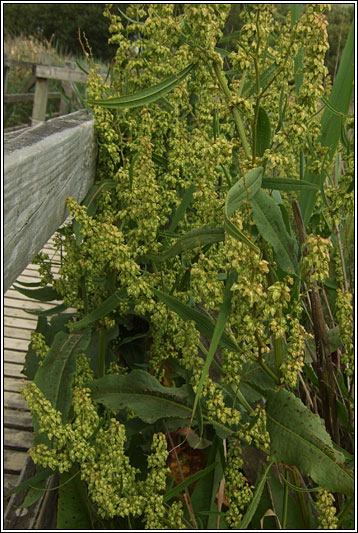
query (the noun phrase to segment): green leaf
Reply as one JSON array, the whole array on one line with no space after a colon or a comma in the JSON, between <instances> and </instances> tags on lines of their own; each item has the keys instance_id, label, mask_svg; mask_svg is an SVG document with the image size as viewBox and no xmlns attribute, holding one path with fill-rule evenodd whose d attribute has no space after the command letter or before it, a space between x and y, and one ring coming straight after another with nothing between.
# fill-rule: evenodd
<instances>
[{"instance_id":1,"label":"green leaf","mask_svg":"<svg viewBox=\"0 0 358 533\"><path fill-rule=\"evenodd\" d=\"M254 221L261 235L266 241L270 243L274 250L277 263L284 272L290 271L292 274L296 274L298 270L297 256L298 252L297 248L297 244L294 238L287 233L280 209L272 198L261 189L250 200Z\"/></svg>"},{"instance_id":2,"label":"green leaf","mask_svg":"<svg viewBox=\"0 0 358 533\"><path fill-rule=\"evenodd\" d=\"M257 253L259 253L260 249L249 239L246 236L242 231L238 229L236 225L234 225L225 215L224 217L224 223L225 231L233 237L238 240L244 243Z\"/></svg>"},{"instance_id":3,"label":"green leaf","mask_svg":"<svg viewBox=\"0 0 358 533\"><path fill-rule=\"evenodd\" d=\"M77 467L72 467L71 471L60 474L60 486L58 490L57 515L57 529L62 530L82 530L89 531L93 529L89 504L85 483L81 480L79 475L73 475L78 471Z\"/></svg>"},{"instance_id":4,"label":"green leaf","mask_svg":"<svg viewBox=\"0 0 358 533\"><path fill-rule=\"evenodd\" d=\"M176 486L172 489L166 492L163 497L163 501L166 502L170 500L178 494L184 490L193 483L207 476L211 472L215 469L218 463L214 462L204 469L194 474L181 483Z\"/></svg>"},{"instance_id":5,"label":"green leaf","mask_svg":"<svg viewBox=\"0 0 358 533\"><path fill-rule=\"evenodd\" d=\"M332 160L336 150L341 134L341 116L336 114L337 111L345 115L348 113L353 91L354 69L354 20L350 29L345 47L342 54L340 63L336 78L329 98L329 103L336 112L334 113L326 106L321 121L321 129L322 133L319 139L322 145L329 148L329 159ZM300 195L299 202L305 227L307 225L313 212L316 203L317 195L314 191L302 191ZM321 182L321 178L318 174L306 173L305 179L320 186Z\"/></svg>"},{"instance_id":6,"label":"green leaf","mask_svg":"<svg viewBox=\"0 0 358 533\"><path fill-rule=\"evenodd\" d=\"M352 494L354 490L354 479L344 467L344 456L333 448L332 442L320 418L314 414L296 397L290 392L282 389L277 391L271 390L266 392L267 402L266 406L267 420L267 428L270 435L270 456L276 462L284 461L288 465L295 466L300 470L301 474L310 476L321 487L331 492L342 492L348 494Z\"/></svg>"},{"instance_id":7,"label":"green leaf","mask_svg":"<svg viewBox=\"0 0 358 533\"><path fill-rule=\"evenodd\" d=\"M197 328L202 335L209 339L213 336L215 325L210 319L198 311L185 304L176 298L153 288L153 292L156 297L167 305L167 307L175 312L185 321L194 321ZM219 342L219 343L223 348L227 348L236 352L238 351L237 345L223 332Z\"/></svg>"},{"instance_id":8,"label":"green leaf","mask_svg":"<svg viewBox=\"0 0 358 533\"><path fill-rule=\"evenodd\" d=\"M224 241L225 235L224 228L219 227L217 228L211 228L206 226L191 231L180 237L175 244L168 249L157 254L150 254L143 259L149 259L156 262L162 262L178 255L184 251L189 250L218 242Z\"/></svg>"},{"instance_id":9,"label":"green leaf","mask_svg":"<svg viewBox=\"0 0 358 533\"><path fill-rule=\"evenodd\" d=\"M5 498L8 499L11 495L22 491L26 489L31 486L34 486L41 481L46 480L49 476L53 474L53 470L52 470L48 467L42 471L29 479L21 483L6 493L6 494Z\"/></svg>"},{"instance_id":10,"label":"green leaf","mask_svg":"<svg viewBox=\"0 0 358 533\"><path fill-rule=\"evenodd\" d=\"M179 73L168 78L164 81L147 89L139 91L130 95L119 97L112 97L101 100L95 100L91 99L87 100L87 103L93 106L99 106L111 109L128 109L150 104L155 102L179 85L191 71L194 67L194 64L190 64Z\"/></svg>"},{"instance_id":11,"label":"green leaf","mask_svg":"<svg viewBox=\"0 0 358 533\"><path fill-rule=\"evenodd\" d=\"M240 529L244 529L247 530L250 523L252 519L259 504L265 484L267 476L272 465L273 461L272 460L267 467L256 487L254 495L242 520L240 524Z\"/></svg>"},{"instance_id":12,"label":"green leaf","mask_svg":"<svg viewBox=\"0 0 358 533\"><path fill-rule=\"evenodd\" d=\"M270 148L271 140L271 128L269 116L263 107L259 105L258 113L256 129L256 151L260 158L262 157L266 149Z\"/></svg>"},{"instance_id":13,"label":"green leaf","mask_svg":"<svg viewBox=\"0 0 358 533\"><path fill-rule=\"evenodd\" d=\"M222 336L223 335L225 326L230 312L232 295L231 288L237 277L236 271L228 274L223 300L216 322L211 341L208 354L204 364L199 382L197 386L193 409L192 418L195 414L196 408L201 395L203 384L206 379L212 362Z\"/></svg>"},{"instance_id":14,"label":"green leaf","mask_svg":"<svg viewBox=\"0 0 358 533\"><path fill-rule=\"evenodd\" d=\"M55 300L62 300L62 297L50 286L37 289L32 289L34 290L19 287L14 284L14 287L17 291L31 299L38 300L43 302L47 302Z\"/></svg>"},{"instance_id":15,"label":"green leaf","mask_svg":"<svg viewBox=\"0 0 358 533\"><path fill-rule=\"evenodd\" d=\"M321 145L330 147L330 158L332 158L336 149L340 137L341 125L341 117L337 116L337 112L347 116L352 96L354 76L354 20L351 25L346 44L342 54L336 78L333 85L332 91L329 98L329 104L336 112L326 107L321 120L322 128Z\"/></svg>"},{"instance_id":16,"label":"green leaf","mask_svg":"<svg viewBox=\"0 0 358 533\"><path fill-rule=\"evenodd\" d=\"M251 197L253 197L260 188L262 179L263 169L261 166L248 172L244 177L240 179L232 186L227 195L225 205L225 213L226 217L230 217L235 211L241 207L243 201L249 201Z\"/></svg>"},{"instance_id":17,"label":"green leaf","mask_svg":"<svg viewBox=\"0 0 358 533\"><path fill-rule=\"evenodd\" d=\"M56 315L64 311L69 307L65 304L63 303L46 310L31 310L25 309L26 312L33 315L47 317L45 316L49 316Z\"/></svg>"},{"instance_id":18,"label":"green leaf","mask_svg":"<svg viewBox=\"0 0 358 533\"><path fill-rule=\"evenodd\" d=\"M189 418L191 414L191 408L187 404L191 398L191 391L187 384L179 388L171 387L165 387L159 383L159 381L148 373L142 370L133 370L129 375L107 375L100 379L93 381L90 386L93 400L101 403L110 409L117 410L127 407L131 408L142 421L149 423L153 423L162 418L174 417L185 418Z\"/></svg>"},{"instance_id":19,"label":"green leaf","mask_svg":"<svg viewBox=\"0 0 358 533\"><path fill-rule=\"evenodd\" d=\"M76 367L76 356L79 351L84 351L88 345L90 340L90 329L79 333L74 333L68 334L62 331L56 334L54 341L42 364L38 369L35 376L34 381L45 396L51 403L54 408L62 413L62 419L65 424L71 404L72 398L71 386Z\"/></svg>"},{"instance_id":20,"label":"green leaf","mask_svg":"<svg viewBox=\"0 0 358 533\"><path fill-rule=\"evenodd\" d=\"M122 289L118 290L110 296L97 308L88 315L79 321L72 324L71 329L74 331L88 327L88 326L106 316L119 306L120 303L123 302L123 296L125 295L125 291Z\"/></svg>"},{"instance_id":21,"label":"green leaf","mask_svg":"<svg viewBox=\"0 0 358 533\"><path fill-rule=\"evenodd\" d=\"M280 190L285 190L289 191L296 190L303 190L308 189L313 190L319 190L319 186L311 182L302 180L297 180L286 178L263 178L261 186L262 188Z\"/></svg>"},{"instance_id":22,"label":"green leaf","mask_svg":"<svg viewBox=\"0 0 358 533\"><path fill-rule=\"evenodd\" d=\"M181 220L183 219L184 215L192 200L195 189L195 185L191 184L185 191L182 197L181 203L180 204L174 215L170 225L168 229L170 231L175 231L176 228Z\"/></svg>"}]
</instances>

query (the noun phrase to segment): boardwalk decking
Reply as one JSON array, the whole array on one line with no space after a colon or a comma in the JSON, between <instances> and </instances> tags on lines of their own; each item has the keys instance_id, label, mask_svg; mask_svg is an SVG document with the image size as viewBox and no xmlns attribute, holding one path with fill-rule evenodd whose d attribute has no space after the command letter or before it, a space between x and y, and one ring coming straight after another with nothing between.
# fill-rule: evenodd
<instances>
[{"instance_id":1,"label":"boardwalk decking","mask_svg":"<svg viewBox=\"0 0 358 533\"><path fill-rule=\"evenodd\" d=\"M25 357L30 340L31 331L35 330L37 322L37 316L27 313L25 309L49 309L60 302L44 303L26 298L12 287L5 293L4 300L4 415L4 489L5 493L18 484L19 477L28 456L27 451L32 446L33 438L32 420L26 402L18 390L23 387L27 378L21 373L25 361ZM28 283L39 281L38 266L30 264L17 280ZM44 247L43 252L48 253L50 258L55 257L51 239ZM57 267L52 270L56 273Z\"/></svg>"}]
</instances>

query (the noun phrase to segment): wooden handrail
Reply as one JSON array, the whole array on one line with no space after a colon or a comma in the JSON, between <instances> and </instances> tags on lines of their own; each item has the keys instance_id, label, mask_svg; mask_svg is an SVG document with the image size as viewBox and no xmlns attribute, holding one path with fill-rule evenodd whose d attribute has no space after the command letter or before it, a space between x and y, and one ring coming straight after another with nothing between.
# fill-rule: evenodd
<instances>
[{"instance_id":1,"label":"wooden handrail","mask_svg":"<svg viewBox=\"0 0 358 533\"><path fill-rule=\"evenodd\" d=\"M50 120L37 126L4 135L4 287L6 291L68 216L66 208L66 198L70 196L82 201L94 181L96 168L97 146L93 118L84 110Z\"/></svg>"}]
</instances>

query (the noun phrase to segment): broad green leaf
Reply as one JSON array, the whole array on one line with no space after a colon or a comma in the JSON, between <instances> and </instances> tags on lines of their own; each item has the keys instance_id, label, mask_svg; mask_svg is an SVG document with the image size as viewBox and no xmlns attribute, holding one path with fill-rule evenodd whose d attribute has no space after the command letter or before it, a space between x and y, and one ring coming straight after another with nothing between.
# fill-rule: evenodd
<instances>
[{"instance_id":1,"label":"broad green leaf","mask_svg":"<svg viewBox=\"0 0 358 533\"><path fill-rule=\"evenodd\" d=\"M252 215L255 223L261 235L266 241L270 243L274 250L276 260L281 269L286 273L289 269L292 274L296 274L298 270L297 255L297 242L287 233L280 209L272 198L261 189L250 200L252 211Z\"/></svg>"},{"instance_id":2,"label":"broad green leaf","mask_svg":"<svg viewBox=\"0 0 358 533\"><path fill-rule=\"evenodd\" d=\"M178 225L181 220L183 219L184 215L192 200L195 189L194 184L191 184L185 191L182 197L182 200L175 213L168 229L170 231L174 231Z\"/></svg>"},{"instance_id":3,"label":"broad green leaf","mask_svg":"<svg viewBox=\"0 0 358 533\"><path fill-rule=\"evenodd\" d=\"M191 71L195 64L190 64L179 73L168 78L164 81L147 89L139 91L130 95L119 97L112 97L105 99L95 100L91 99L87 100L87 103L93 106L99 106L111 109L128 109L150 104L155 102L179 85Z\"/></svg>"},{"instance_id":4,"label":"broad green leaf","mask_svg":"<svg viewBox=\"0 0 358 533\"><path fill-rule=\"evenodd\" d=\"M311 182L302 180L297 180L286 178L263 178L261 186L262 188L280 190L285 190L289 191L294 190L302 190L306 189L315 190L319 190L319 186Z\"/></svg>"},{"instance_id":5,"label":"broad green leaf","mask_svg":"<svg viewBox=\"0 0 358 533\"><path fill-rule=\"evenodd\" d=\"M237 277L236 271L228 273L224 294L223 301L217 318L210 345L207 357L205 361L197 388L194 402L192 418L195 414L196 408L201 395L203 384L206 379L212 362L225 328L226 323L230 312L232 295L231 288Z\"/></svg>"},{"instance_id":6,"label":"broad green leaf","mask_svg":"<svg viewBox=\"0 0 358 533\"><path fill-rule=\"evenodd\" d=\"M247 530L250 523L252 519L259 504L265 484L267 476L272 465L274 461L271 461L264 472L260 480L256 485L255 492L253 497L243 518L240 524L240 529L244 529Z\"/></svg>"},{"instance_id":7,"label":"broad green leaf","mask_svg":"<svg viewBox=\"0 0 358 533\"><path fill-rule=\"evenodd\" d=\"M45 396L51 403L54 408L62 413L62 419L65 424L72 400L72 395L71 386L76 367L76 356L79 351L84 351L88 345L90 340L90 330L84 330L83 332L68 334L62 331L56 334L54 341L42 364L38 369L35 376L34 381Z\"/></svg>"},{"instance_id":8,"label":"broad green leaf","mask_svg":"<svg viewBox=\"0 0 358 533\"><path fill-rule=\"evenodd\" d=\"M156 262L162 262L178 255L184 251L211 244L222 241L224 240L225 236L224 228L218 227L219 228L201 227L203 228L195 229L181 236L173 246L166 250L157 254L149 254L146 258Z\"/></svg>"},{"instance_id":9,"label":"broad green leaf","mask_svg":"<svg viewBox=\"0 0 358 533\"><path fill-rule=\"evenodd\" d=\"M106 316L119 306L119 305L123 300L123 296L125 295L125 291L122 289L118 290L110 296L97 308L88 315L79 321L74 323L71 327L72 331L74 331L88 327L89 325Z\"/></svg>"},{"instance_id":10,"label":"broad green leaf","mask_svg":"<svg viewBox=\"0 0 358 533\"><path fill-rule=\"evenodd\" d=\"M38 300L43 302L47 302L55 300L62 300L62 298L53 288L49 286L36 289L28 289L19 287L14 284L14 287L17 291L31 299Z\"/></svg>"},{"instance_id":11,"label":"broad green leaf","mask_svg":"<svg viewBox=\"0 0 358 533\"><path fill-rule=\"evenodd\" d=\"M226 217L230 217L235 211L241 207L243 201L247 201L256 194L256 193L260 188L262 179L263 169L261 166L248 172L244 177L240 179L232 186L227 195L225 205L225 213Z\"/></svg>"},{"instance_id":12,"label":"broad green leaf","mask_svg":"<svg viewBox=\"0 0 358 533\"><path fill-rule=\"evenodd\" d=\"M266 150L270 147L271 141L271 129L270 120L268 115L265 109L261 105L258 111L258 115L256 129L256 152L261 158Z\"/></svg>"},{"instance_id":13,"label":"broad green leaf","mask_svg":"<svg viewBox=\"0 0 358 533\"><path fill-rule=\"evenodd\" d=\"M350 473L344 468L344 456L333 448L332 441L325 428L321 419L310 411L294 394L282 389L277 391L271 390L266 392L267 402L266 406L267 420L267 428L270 435L270 455L275 462L284 461L287 465L296 466L303 475L308 475L321 487L331 492L342 492L348 494L352 494L354 490L354 480Z\"/></svg>"},{"instance_id":14,"label":"broad green leaf","mask_svg":"<svg viewBox=\"0 0 358 533\"><path fill-rule=\"evenodd\" d=\"M202 335L209 339L213 336L215 325L210 319L198 311L185 304L176 298L153 288L153 292L156 297L167 305L169 309L173 310L175 312L185 321L194 321L197 328ZM238 350L237 345L223 332L218 344L224 348L227 348L234 351Z\"/></svg>"},{"instance_id":15,"label":"broad green leaf","mask_svg":"<svg viewBox=\"0 0 358 533\"><path fill-rule=\"evenodd\" d=\"M187 405L190 401L192 392L186 384L179 388L171 387L165 387L159 383L159 381L148 373L142 370L133 370L129 375L107 375L100 379L93 381L90 386L93 400L101 403L110 409L117 410L127 407L131 408L142 421L149 423L153 423L162 418L174 417L185 418L189 418L191 414L191 408Z\"/></svg>"},{"instance_id":16,"label":"broad green leaf","mask_svg":"<svg viewBox=\"0 0 358 533\"><path fill-rule=\"evenodd\" d=\"M62 530L82 530L89 531L93 529L93 526L91 518L90 505L87 494L87 489L79 474L78 467L72 467L71 471L60 474L60 486L58 490L57 515L57 529Z\"/></svg>"}]
</instances>

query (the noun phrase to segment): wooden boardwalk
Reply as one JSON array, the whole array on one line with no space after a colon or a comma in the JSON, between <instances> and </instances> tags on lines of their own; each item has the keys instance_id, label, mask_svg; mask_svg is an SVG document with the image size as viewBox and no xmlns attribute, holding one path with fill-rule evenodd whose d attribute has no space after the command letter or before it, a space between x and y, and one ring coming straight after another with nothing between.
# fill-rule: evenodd
<instances>
[{"instance_id":1,"label":"wooden boardwalk","mask_svg":"<svg viewBox=\"0 0 358 533\"><path fill-rule=\"evenodd\" d=\"M31 331L36 330L37 316L27 313L25 309L48 309L58 304L59 302L44 303L27 298L11 287L4 295L4 409L4 489L5 493L12 488L17 485L19 477L28 456L27 451L32 446L33 438L32 419L25 401L18 390L24 386L27 378L21 373L25 361L25 357L30 340ZM38 266L30 264L17 280L29 283L39 281ZM50 258L58 259L54 255L51 238L42 251L48 254ZM54 267L52 271L56 274L58 268Z\"/></svg>"}]
</instances>

